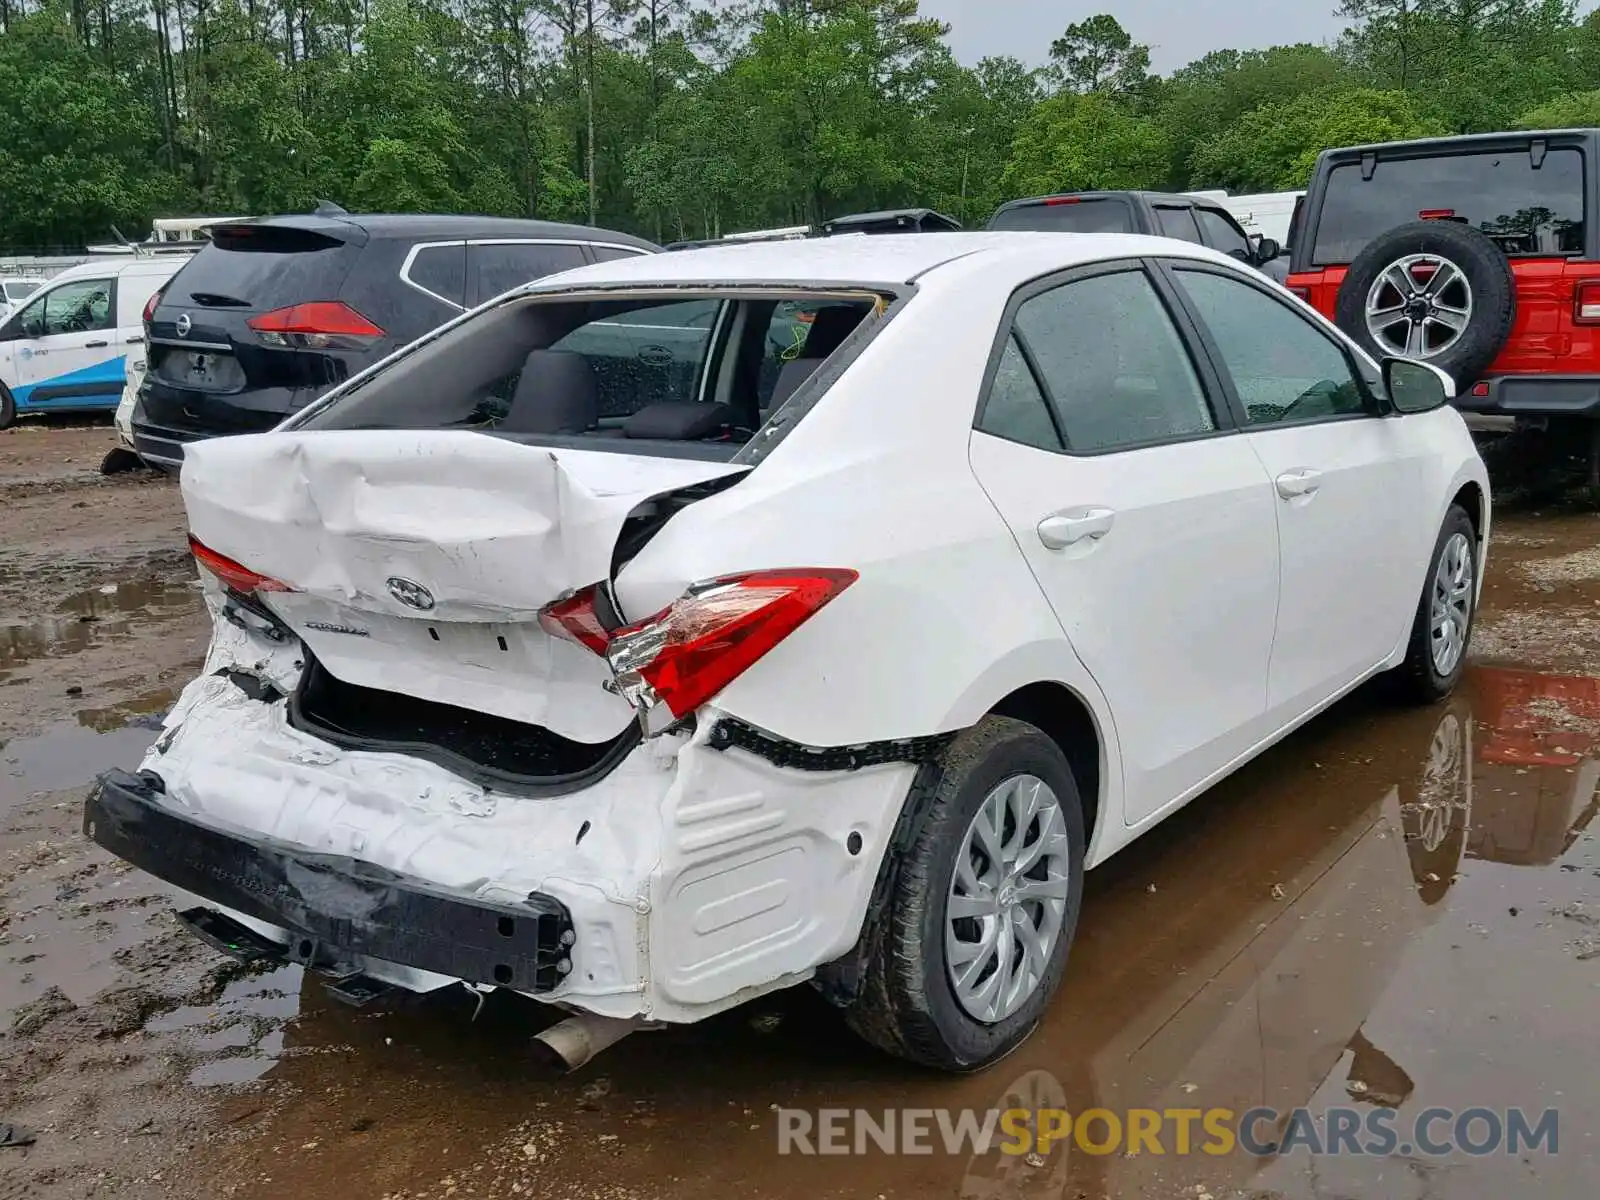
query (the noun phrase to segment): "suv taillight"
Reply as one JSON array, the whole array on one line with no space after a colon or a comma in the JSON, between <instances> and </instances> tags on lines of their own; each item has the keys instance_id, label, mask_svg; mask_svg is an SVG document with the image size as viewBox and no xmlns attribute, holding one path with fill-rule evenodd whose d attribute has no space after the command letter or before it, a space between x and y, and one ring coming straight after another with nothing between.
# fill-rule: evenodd
<instances>
[{"instance_id":1,"label":"suv taillight","mask_svg":"<svg viewBox=\"0 0 1600 1200\"><path fill-rule=\"evenodd\" d=\"M1600 279L1579 281L1575 288L1574 298L1573 319L1575 324L1600 324Z\"/></svg>"},{"instance_id":2,"label":"suv taillight","mask_svg":"<svg viewBox=\"0 0 1600 1200\"><path fill-rule=\"evenodd\" d=\"M142 321L147 324L151 321L156 308L160 302L164 289L159 289L150 296L144 307L142 317Z\"/></svg>"},{"instance_id":3,"label":"suv taillight","mask_svg":"<svg viewBox=\"0 0 1600 1200\"><path fill-rule=\"evenodd\" d=\"M348 305L338 301L316 301L280 308L248 319L247 324L266 345L287 348L340 349L367 349L386 332Z\"/></svg>"},{"instance_id":4,"label":"suv taillight","mask_svg":"<svg viewBox=\"0 0 1600 1200\"><path fill-rule=\"evenodd\" d=\"M656 731L707 703L858 578L854 569L799 568L761 571L722 577L697 586L657 614L609 632L602 629L584 592L545 610L540 619L548 631L594 649L608 660L620 692ZM671 715L652 723L648 718L659 705Z\"/></svg>"}]
</instances>

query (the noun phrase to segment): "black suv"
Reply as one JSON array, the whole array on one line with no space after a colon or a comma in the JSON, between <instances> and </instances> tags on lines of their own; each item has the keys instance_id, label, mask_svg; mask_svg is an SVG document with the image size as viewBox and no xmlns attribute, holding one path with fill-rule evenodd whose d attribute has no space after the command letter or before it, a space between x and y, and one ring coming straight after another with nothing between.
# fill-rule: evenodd
<instances>
[{"instance_id":1,"label":"black suv","mask_svg":"<svg viewBox=\"0 0 1600 1200\"><path fill-rule=\"evenodd\" d=\"M1085 233L1129 233L1168 237L1217 249L1282 281L1287 272L1279 262L1281 247L1271 239L1252 240L1229 212L1206 198L1191 195L1136 191L1088 191L1020 199L1003 205L993 214L987 226L989 230Z\"/></svg>"},{"instance_id":2,"label":"black suv","mask_svg":"<svg viewBox=\"0 0 1600 1200\"><path fill-rule=\"evenodd\" d=\"M181 466L184 443L204 437L268 430L338 383L473 306L534 279L595 262L660 250L643 239L593 228L536 221L449 215L355 215L324 205L315 214L278 216L215 226L209 242L146 307L147 368L131 423L136 451L145 461L170 470Z\"/></svg>"}]
</instances>

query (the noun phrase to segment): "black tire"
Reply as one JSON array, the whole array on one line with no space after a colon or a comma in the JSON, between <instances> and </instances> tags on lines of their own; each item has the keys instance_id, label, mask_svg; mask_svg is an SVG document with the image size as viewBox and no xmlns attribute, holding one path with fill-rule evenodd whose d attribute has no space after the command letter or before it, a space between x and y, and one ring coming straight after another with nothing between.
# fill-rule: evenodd
<instances>
[{"instance_id":1,"label":"black tire","mask_svg":"<svg viewBox=\"0 0 1600 1200\"><path fill-rule=\"evenodd\" d=\"M1404 699L1416 704L1433 704L1450 695L1463 673L1470 650L1471 629L1476 617L1476 590L1479 559L1477 537L1467 512L1460 505L1452 505L1447 513L1428 564L1404 662L1395 672L1395 680ZM1442 675L1434 663L1430 622L1434 582L1446 546L1458 534L1464 534L1472 551L1473 591L1469 600L1467 641L1452 670Z\"/></svg>"},{"instance_id":2,"label":"black tire","mask_svg":"<svg viewBox=\"0 0 1600 1200\"><path fill-rule=\"evenodd\" d=\"M1085 842L1082 803L1067 761L1058 746L1036 727L1013 719L990 716L959 736L946 750L936 771L923 773L907 802L916 822L895 862L878 933L866 956L860 990L844 1014L852 1029L863 1039L897 1057L937 1069L960 1072L980 1069L1002 1059L1030 1035L1060 984L1076 928L1081 900ZM1021 773L1042 779L1057 795L1068 837L1069 887L1060 934L1041 982L1016 1012L992 1025L969 1016L957 1001L947 973L944 936L947 898L956 858L968 828L983 801L1002 782Z\"/></svg>"},{"instance_id":3,"label":"black tire","mask_svg":"<svg viewBox=\"0 0 1600 1200\"><path fill-rule=\"evenodd\" d=\"M1435 355L1426 355L1427 361L1450 375L1461 389L1477 382L1508 340L1516 317L1516 290L1509 262L1494 242L1476 229L1452 221L1426 220L1401 225L1378 237L1356 256L1340 289L1336 304L1336 324L1377 359L1399 355L1402 351L1375 338L1367 326L1366 305L1369 293L1387 269L1405 256L1416 254L1434 255L1447 260L1459 269L1472 293L1472 313L1465 329L1455 342Z\"/></svg>"},{"instance_id":4,"label":"black tire","mask_svg":"<svg viewBox=\"0 0 1600 1200\"><path fill-rule=\"evenodd\" d=\"M14 422L17 414L14 400L11 394L4 384L0 384L0 431L9 428Z\"/></svg>"}]
</instances>

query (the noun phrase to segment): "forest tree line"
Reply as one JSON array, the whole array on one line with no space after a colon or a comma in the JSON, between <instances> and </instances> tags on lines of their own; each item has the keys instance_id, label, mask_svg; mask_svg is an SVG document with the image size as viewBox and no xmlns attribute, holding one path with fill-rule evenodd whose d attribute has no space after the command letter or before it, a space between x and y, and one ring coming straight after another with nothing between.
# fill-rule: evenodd
<instances>
[{"instance_id":1,"label":"forest tree line","mask_svg":"<svg viewBox=\"0 0 1600 1200\"><path fill-rule=\"evenodd\" d=\"M354 210L477 212L596 223L664 240L815 221L845 212L923 204L978 225L1005 199L1056 190L1135 187L1261 191L1303 187L1316 153L1329 145L1514 127L1600 125L1600 13L1581 14L1576 0L1342 0L1348 31L1333 44L1216 51L1164 77L1151 73L1149 53L1109 14L1073 23L1037 55L1038 67L1005 56L963 66L951 53L943 24L919 14L917 0L0 0L0 249L50 249L145 232L153 215L303 212L325 198Z\"/></svg>"}]
</instances>

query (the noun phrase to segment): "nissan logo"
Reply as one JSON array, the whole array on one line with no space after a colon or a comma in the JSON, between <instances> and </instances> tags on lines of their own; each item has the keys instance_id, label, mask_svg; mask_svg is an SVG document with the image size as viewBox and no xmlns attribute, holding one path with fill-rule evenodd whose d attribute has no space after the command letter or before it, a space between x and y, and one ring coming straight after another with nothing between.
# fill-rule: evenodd
<instances>
[{"instance_id":1,"label":"nissan logo","mask_svg":"<svg viewBox=\"0 0 1600 1200\"><path fill-rule=\"evenodd\" d=\"M181 337L187 337L191 331L192 325L191 315L185 312L179 315L176 320L175 325L177 335Z\"/></svg>"},{"instance_id":2,"label":"nissan logo","mask_svg":"<svg viewBox=\"0 0 1600 1200\"><path fill-rule=\"evenodd\" d=\"M420 611L428 611L434 607L434 597L426 587L414 581L399 577L392 577L387 580L387 587L392 596L400 603L406 607Z\"/></svg>"}]
</instances>

